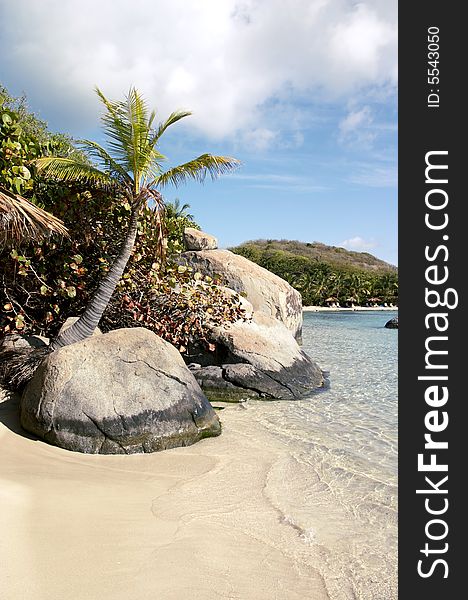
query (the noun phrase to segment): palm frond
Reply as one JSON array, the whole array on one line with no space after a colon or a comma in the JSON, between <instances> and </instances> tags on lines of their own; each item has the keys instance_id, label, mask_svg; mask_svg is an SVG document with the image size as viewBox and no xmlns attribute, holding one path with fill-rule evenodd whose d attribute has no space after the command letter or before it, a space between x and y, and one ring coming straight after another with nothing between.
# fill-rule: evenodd
<instances>
[{"instance_id":1,"label":"palm frond","mask_svg":"<svg viewBox=\"0 0 468 600\"><path fill-rule=\"evenodd\" d=\"M150 131L148 127L148 108L141 94L140 95L134 87L131 88L127 97L127 118L130 124L131 130L131 144L128 149L129 157L132 162L132 171L137 179L141 174L148 157L148 144Z\"/></svg>"},{"instance_id":2,"label":"palm frond","mask_svg":"<svg viewBox=\"0 0 468 600\"><path fill-rule=\"evenodd\" d=\"M40 241L53 233L68 237L68 231L61 220L44 210L38 207L22 197L9 191L4 188L0 188L0 245L15 243L19 243L26 239Z\"/></svg>"},{"instance_id":3,"label":"palm frond","mask_svg":"<svg viewBox=\"0 0 468 600\"><path fill-rule=\"evenodd\" d=\"M157 190L145 189L145 192L148 196L148 200L151 200L152 207L151 208L151 221L152 229L155 234L156 246L155 248L156 254L163 262L166 260L167 244L167 238L168 234L165 217L165 203L162 195Z\"/></svg>"},{"instance_id":4,"label":"palm frond","mask_svg":"<svg viewBox=\"0 0 468 600\"><path fill-rule=\"evenodd\" d=\"M239 160L231 157L217 156L209 154L204 154L191 161L170 169L155 179L153 183L154 187L164 187L170 184L177 186L191 179L201 182L203 182L208 174L213 179L236 168L241 164Z\"/></svg>"},{"instance_id":5,"label":"palm frond","mask_svg":"<svg viewBox=\"0 0 468 600\"><path fill-rule=\"evenodd\" d=\"M173 200L165 203L165 210L166 216L173 218L185 218L189 219L194 220L194 216L187 212L190 207L188 203L181 204L179 197Z\"/></svg>"},{"instance_id":6,"label":"palm frond","mask_svg":"<svg viewBox=\"0 0 468 600\"><path fill-rule=\"evenodd\" d=\"M132 135L131 127L126 115L127 114L125 102L108 100L97 86L95 90L106 110L101 118L105 135L108 139L109 154L123 166L128 171L132 171L132 165L128 155L128 149L131 145Z\"/></svg>"},{"instance_id":7,"label":"palm frond","mask_svg":"<svg viewBox=\"0 0 468 600\"><path fill-rule=\"evenodd\" d=\"M33 163L36 167L39 173L47 178L63 182L78 182L92 185L101 189L110 190L114 190L117 186L116 180L108 173L103 172L98 168L71 158L45 157L34 160Z\"/></svg>"},{"instance_id":8,"label":"palm frond","mask_svg":"<svg viewBox=\"0 0 468 600\"><path fill-rule=\"evenodd\" d=\"M49 346L45 345L34 348L21 348L11 349L0 346L0 381L11 391L20 393L33 377L36 370L52 349Z\"/></svg>"},{"instance_id":9,"label":"palm frond","mask_svg":"<svg viewBox=\"0 0 468 600\"><path fill-rule=\"evenodd\" d=\"M95 142L88 140L79 140L78 143L86 152L90 157L98 161L102 166L104 171L109 171L111 176L112 176L124 183L131 184L132 180L127 171L101 146Z\"/></svg>"},{"instance_id":10,"label":"palm frond","mask_svg":"<svg viewBox=\"0 0 468 600\"><path fill-rule=\"evenodd\" d=\"M150 115L148 121L148 126L150 130L152 127L152 125L156 116L156 112L157 111L153 110Z\"/></svg>"},{"instance_id":11,"label":"palm frond","mask_svg":"<svg viewBox=\"0 0 468 600\"><path fill-rule=\"evenodd\" d=\"M109 101L100 90L95 88L106 109L102 119L105 134L108 139L109 155L126 171L133 174L134 183L136 194L140 185L144 187L149 178L153 178L162 171L158 162L166 158L156 150L156 143L152 141L153 136L152 124L156 115L154 111L150 113L144 98L135 88L131 88L124 101L120 102Z\"/></svg>"},{"instance_id":12,"label":"palm frond","mask_svg":"<svg viewBox=\"0 0 468 600\"><path fill-rule=\"evenodd\" d=\"M166 130L169 127L178 121L193 114L189 111L184 111L180 110L174 112L167 118L165 122L161 123L151 139L151 143L153 146L156 145L162 135Z\"/></svg>"}]
</instances>

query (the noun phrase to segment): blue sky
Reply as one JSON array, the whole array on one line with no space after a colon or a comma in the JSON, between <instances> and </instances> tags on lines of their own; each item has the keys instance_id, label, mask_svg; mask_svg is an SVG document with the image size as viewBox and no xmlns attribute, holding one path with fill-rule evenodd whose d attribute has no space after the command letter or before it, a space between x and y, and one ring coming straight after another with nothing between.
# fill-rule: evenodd
<instances>
[{"instance_id":1,"label":"blue sky","mask_svg":"<svg viewBox=\"0 0 468 600\"><path fill-rule=\"evenodd\" d=\"M99 140L99 104L92 90L97 83L109 97L121 98L132 84L144 92L149 104L159 109L162 119L176 108L192 109L194 115L175 125L165 136L161 148L172 166L207 151L234 156L242 161L241 169L216 181L164 190L166 198L187 201L201 226L218 237L222 247L257 238L280 238L322 242L368 252L395 264L397 260L397 57L396 2L387 0L352 2L348 0L173 0L169 3L161 0L69 0L65 3L58 0L0 0L0 81L14 94L27 93L30 107L55 130Z\"/></svg>"}]
</instances>

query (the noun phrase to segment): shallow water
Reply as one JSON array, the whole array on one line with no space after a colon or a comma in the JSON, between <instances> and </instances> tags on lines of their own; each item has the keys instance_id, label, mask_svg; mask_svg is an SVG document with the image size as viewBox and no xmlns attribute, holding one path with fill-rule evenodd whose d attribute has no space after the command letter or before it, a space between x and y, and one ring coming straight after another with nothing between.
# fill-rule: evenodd
<instances>
[{"instance_id":1,"label":"shallow water","mask_svg":"<svg viewBox=\"0 0 468 600\"><path fill-rule=\"evenodd\" d=\"M385 323L395 312L304 313L303 348L325 370L330 372L330 388L303 401L256 404L255 411L262 425L290 449L283 460L276 463L270 472L265 493L278 511L280 521L296 530L299 542L307 547L307 562L318 570L326 582L329 596L334 600L389 600L396 598L397 518L397 331L384 328ZM297 552L303 556L304 550L298 544Z\"/></svg>"}]
</instances>

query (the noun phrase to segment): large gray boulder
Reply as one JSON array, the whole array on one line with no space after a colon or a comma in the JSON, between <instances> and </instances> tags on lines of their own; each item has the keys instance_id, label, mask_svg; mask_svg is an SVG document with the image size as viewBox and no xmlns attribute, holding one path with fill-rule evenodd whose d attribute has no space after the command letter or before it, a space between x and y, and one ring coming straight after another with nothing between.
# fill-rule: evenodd
<instances>
[{"instance_id":1,"label":"large gray boulder","mask_svg":"<svg viewBox=\"0 0 468 600\"><path fill-rule=\"evenodd\" d=\"M251 321L238 321L223 327L213 326L210 337L216 345L216 351L211 355L212 365L206 366L206 356L192 356L193 363L190 367L197 380L209 398L237 401L246 397L256 397L264 399L299 399L324 386L325 382L321 369L300 348L289 330L280 322L262 313L257 312Z\"/></svg>"},{"instance_id":2,"label":"large gray boulder","mask_svg":"<svg viewBox=\"0 0 468 600\"><path fill-rule=\"evenodd\" d=\"M188 250L192 250L196 251L203 250L212 250L217 248L218 246L217 238L210 234L201 231L194 228L188 227L184 229L184 233L183 235L185 248Z\"/></svg>"},{"instance_id":3,"label":"large gray boulder","mask_svg":"<svg viewBox=\"0 0 468 600\"><path fill-rule=\"evenodd\" d=\"M239 293L245 293L254 310L258 311L282 321L297 339L301 336L302 326L302 295L284 280L276 275L243 257L235 254L230 251L218 249L219 250L195 251L188 251L181 254L180 262L204 274L212 276L216 274L221 276L225 285Z\"/></svg>"},{"instance_id":4,"label":"large gray boulder","mask_svg":"<svg viewBox=\"0 0 468 600\"><path fill-rule=\"evenodd\" d=\"M150 452L191 444L205 437L219 435L220 424L216 414L177 350L170 344L144 328L115 330L60 349L47 356L24 391L21 403L21 423L24 428L51 443L70 450L88 453L116 454Z\"/></svg>"}]
</instances>

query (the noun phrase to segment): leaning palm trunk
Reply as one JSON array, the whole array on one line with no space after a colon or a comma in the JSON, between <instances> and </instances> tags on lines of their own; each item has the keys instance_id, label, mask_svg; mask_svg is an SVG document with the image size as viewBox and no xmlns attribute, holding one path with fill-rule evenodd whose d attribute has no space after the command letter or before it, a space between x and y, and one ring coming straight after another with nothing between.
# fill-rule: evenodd
<instances>
[{"instance_id":1,"label":"leaning palm trunk","mask_svg":"<svg viewBox=\"0 0 468 600\"><path fill-rule=\"evenodd\" d=\"M138 209L134 208L132 211L127 234L120 251L107 274L102 280L87 306L83 314L75 323L60 334L52 341L49 347L51 352L67 345L81 341L91 336L98 324L126 267L134 246L138 227Z\"/></svg>"}]
</instances>

